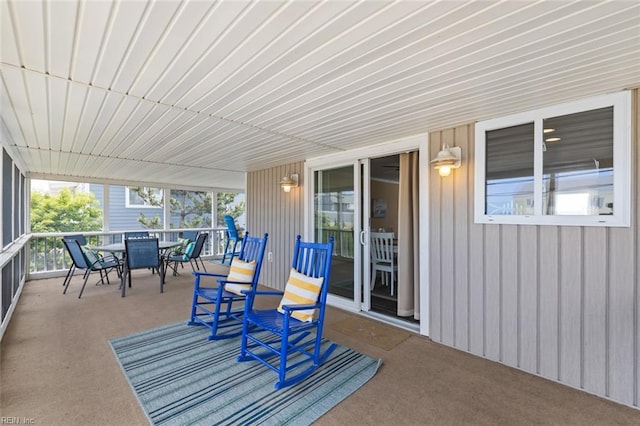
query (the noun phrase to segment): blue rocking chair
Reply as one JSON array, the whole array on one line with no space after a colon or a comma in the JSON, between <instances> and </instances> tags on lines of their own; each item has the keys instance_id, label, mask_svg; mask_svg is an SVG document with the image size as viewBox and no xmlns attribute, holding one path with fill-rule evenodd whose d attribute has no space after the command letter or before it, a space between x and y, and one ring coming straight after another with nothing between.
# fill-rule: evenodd
<instances>
[{"instance_id":1,"label":"blue rocking chair","mask_svg":"<svg viewBox=\"0 0 640 426\"><path fill-rule=\"evenodd\" d=\"M241 334L241 318L244 312L244 306L233 309L233 302L244 302L246 297L243 292L256 289L268 236L265 232L264 238L250 237L249 233L245 233L239 255L232 261L229 275L216 274L198 271L192 271L195 277L193 298L190 319L187 325L203 325L211 329L211 333L208 337L209 340L218 340L237 336ZM217 280L217 287L207 287L203 286L205 277L211 277Z\"/></svg>"},{"instance_id":2,"label":"blue rocking chair","mask_svg":"<svg viewBox=\"0 0 640 426\"><path fill-rule=\"evenodd\" d=\"M238 362L257 360L278 374L278 379L274 388L279 389L297 383L311 375L330 355L337 346L333 343L321 354L322 336L333 246L333 237L326 243L302 242L299 235L295 243L294 254L289 278L284 292L276 291L253 291L247 292L241 342L241 351ZM268 310L254 310L252 305L257 295L282 296L279 308Z\"/></svg>"},{"instance_id":3,"label":"blue rocking chair","mask_svg":"<svg viewBox=\"0 0 640 426\"><path fill-rule=\"evenodd\" d=\"M237 254L237 245L242 241L240 237L234 221L233 217L229 215L224 216L225 223L227 227L226 233L227 239L223 256L221 264L222 263L224 266L227 256L230 256L229 263L230 265L232 263L233 259Z\"/></svg>"}]
</instances>

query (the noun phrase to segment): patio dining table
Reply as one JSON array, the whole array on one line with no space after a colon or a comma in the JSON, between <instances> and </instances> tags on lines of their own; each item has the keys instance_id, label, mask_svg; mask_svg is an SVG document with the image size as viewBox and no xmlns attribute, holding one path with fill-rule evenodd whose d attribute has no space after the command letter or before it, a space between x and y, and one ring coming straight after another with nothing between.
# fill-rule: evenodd
<instances>
[{"instance_id":1,"label":"patio dining table","mask_svg":"<svg viewBox=\"0 0 640 426\"><path fill-rule=\"evenodd\" d=\"M96 251L107 252L114 254L119 253L125 253L126 249L124 243L112 243L107 245L91 247ZM159 250L162 255L166 250L179 246L183 243L172 241L159 241Z\"/></svg>"}]
</instances>

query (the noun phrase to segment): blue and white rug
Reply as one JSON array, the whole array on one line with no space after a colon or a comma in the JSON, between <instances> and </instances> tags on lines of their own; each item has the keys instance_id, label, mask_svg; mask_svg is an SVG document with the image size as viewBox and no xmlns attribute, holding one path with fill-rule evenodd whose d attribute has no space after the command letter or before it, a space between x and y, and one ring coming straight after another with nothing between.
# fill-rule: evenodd
<instances>
[{"instance_id":1,"label":"blue and white rug","mask_svg":"<svg viewBox=\"0 0 640 426\"><path fill-rule=\"evenodd\" d=\"M177 323L114 339L109 342L131 386L151 424L166 425L308 425L332 408L374 376L382 361L368 357L343 346L338 346L327 361L310 377L296 385L275 391L276 373L257 362L238 362L240 337L217 341L208 341L208 328ZM326 341L322 344L328 346L332 342Z\"/></svg>"}]
</instances>

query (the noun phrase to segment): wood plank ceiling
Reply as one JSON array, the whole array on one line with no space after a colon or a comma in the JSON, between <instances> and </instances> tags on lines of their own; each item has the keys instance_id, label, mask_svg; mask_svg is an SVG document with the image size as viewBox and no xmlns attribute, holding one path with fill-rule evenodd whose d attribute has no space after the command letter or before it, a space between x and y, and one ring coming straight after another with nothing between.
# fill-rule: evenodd
<instances>
[{"instance_id":1,"label":"wood plank ceiling","mask_svg":"<svg viewBox=\"0 0 640 426\"><path fill-rule=\"evenodd\" d=\"M1 48L0 140L28 176L234 189L243 189L245 173L443 128L640 85L640 2L630 1L395 1L124 1L0 1Z\"/></svg>"}]
</instances>

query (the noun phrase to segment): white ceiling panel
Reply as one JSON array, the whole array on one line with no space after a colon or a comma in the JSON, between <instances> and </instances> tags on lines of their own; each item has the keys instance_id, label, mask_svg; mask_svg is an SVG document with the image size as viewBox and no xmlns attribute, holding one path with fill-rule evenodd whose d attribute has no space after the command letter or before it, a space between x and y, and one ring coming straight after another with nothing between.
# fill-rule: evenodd
<instances>
[{"instance_id":1,"label":"white ceiling panel","mask_svg":"<svg viewBox=\"0 0 640 426\"><path fill-rule=\"evenodd\" d=\"M121 74L125 62L137 33L141 29L138 24L143 18L143 14L149 8L145 2L127 1L112 4L112 8L108 11L111 15L103 34L101 45L94 47L98 50L97 65L94 71L91 82L94 86L126 93L128 88L123 85L118 86L118 78ZM100 2L108 4L110 2Z\"/></svg>"},{"instance_id":2,"label":"white ceiling panel","mask_svg":"<svg viewBox=\"0 0 640 426\"><path fill-rule=\"evenodd\" d=\"M124 183L169 185L173 187L243 189L246 172L292 163L327 154L604 93L640 87L640 2L622 1L365 1L152 1L42 1L0 0L0 122L2 143L29 176Z\"/></svg>"},{"instance_id":3,"label":"white ceiling panel","mask_svg":"<svg viewBox=\"0 0 640 426\"><path fill-rule=\"evenodd\" d=\"M78 82L92 83L100 63L100 55L105 39L108 34L109 20L113 11L114 3L107 1L84 1L79 3L79 13L77 21L75 23L76 34L72 48L71 80ZM56 2L51 2L49 7L53 9L56 7Z\"/></svg>"},{"instance_id":4,"label":"white ceiling panel","mask_svg":"<svg viewBox=\"0 0 640 426\"><path fill-rule=\"evenodd\" d=\"M47 62L43 71L48 71L52 75L66 78L71 76L72 56L74 52L74 44L76 39L78 4L74 2L57 2L53 8L51 3L44 4L46 28L50 29L48 35L43 38L46 45L46 57Z\"/></svg>"}]
</instances>

